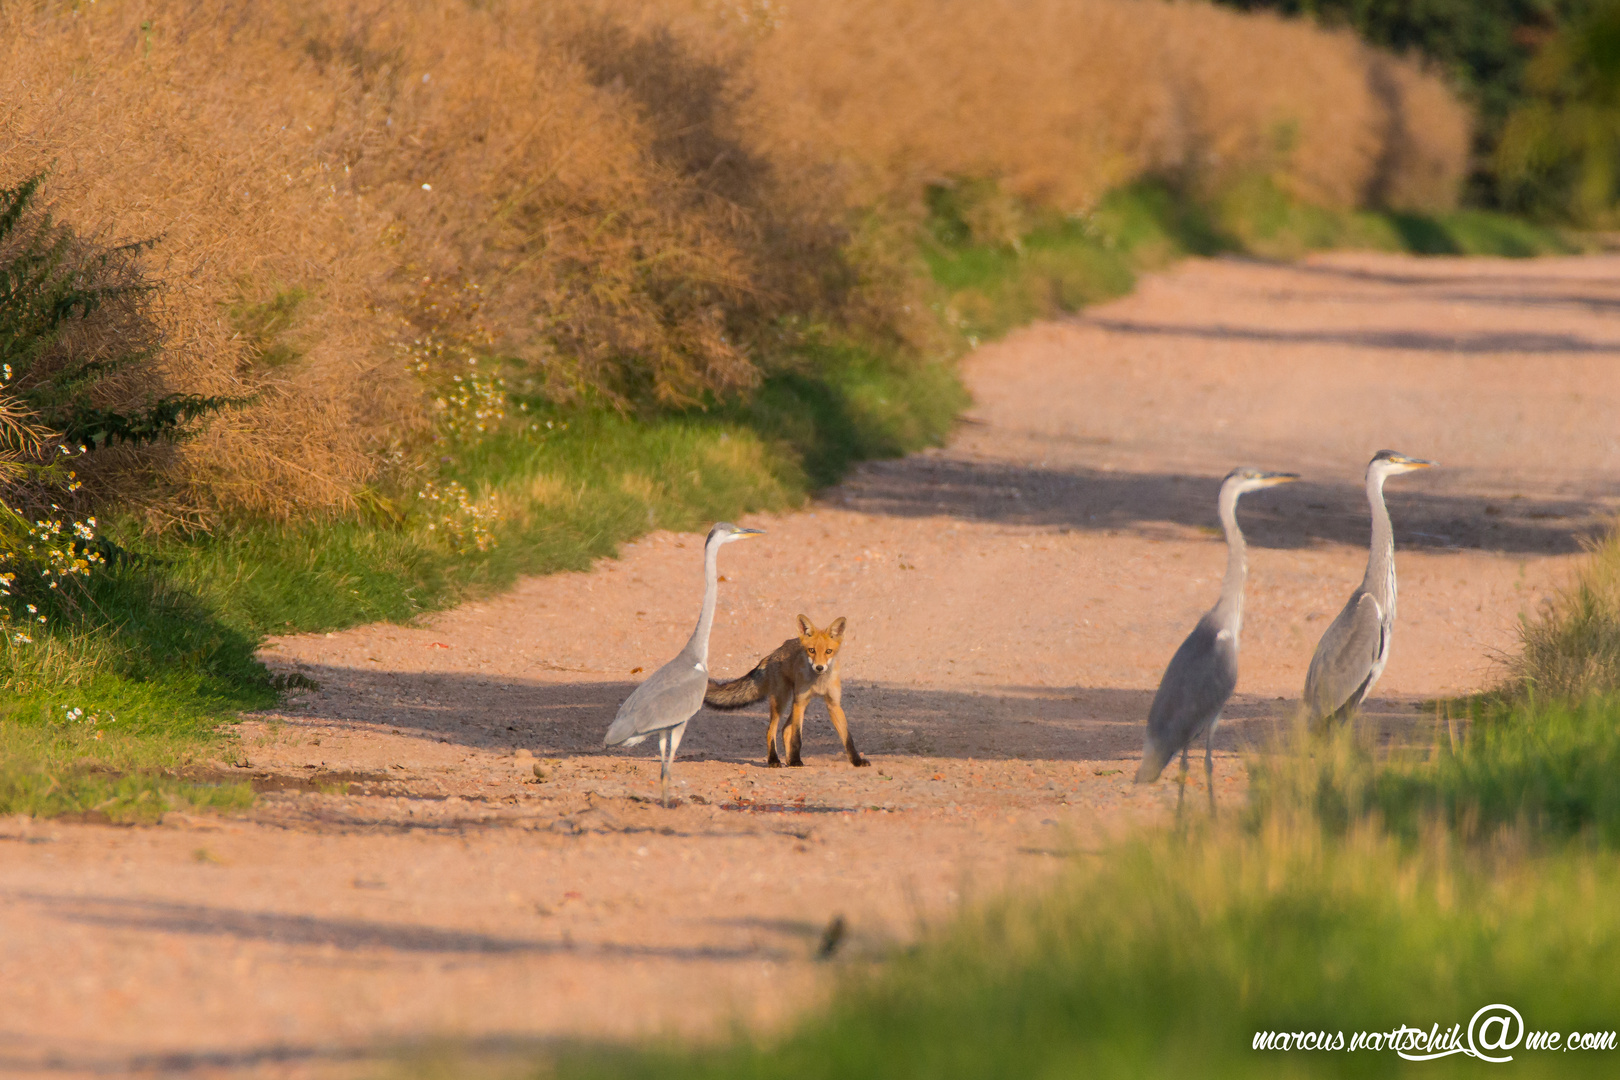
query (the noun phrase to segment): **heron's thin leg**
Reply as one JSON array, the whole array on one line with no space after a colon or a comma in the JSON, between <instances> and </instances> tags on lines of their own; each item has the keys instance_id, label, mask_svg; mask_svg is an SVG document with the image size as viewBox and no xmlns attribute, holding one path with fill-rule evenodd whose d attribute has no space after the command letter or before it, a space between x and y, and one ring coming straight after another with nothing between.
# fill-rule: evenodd
<instances>
[{"instance_id":1,"label":"heron's thin leg","mask_svg":"<svg viewBox=\"0 0 1620 1080\"><path fill-rule=\"evenodd\" d=\"M670 783L673 783L673 762L678 751L678 747L683 737L686 725L683 723L670 730L669 737L668 761L666 765L666 773Z\"/></svg>"},{"instance_id":2,"label":"heron's thin leg","mask_svg":"<svg viewBox=\"0 0 1620 1080\"><path fill-rule=\"evenodd\" d=\"M1186 747L1182 747L1180 758L1180 766L1178 778L1178 797L1177 810L1178 816L1182 812L1185 795L1185 788L1188 772L1188 756Z\"/></svg>"},{"instance_id":3,"label":"heron's thin leg","mask_svg":"<svg viewBox=\"0 0 1620 1080\"><path fill-rule=\"evenodd\" d=\"M670 758L668 750L670 739L670 732L666 730L659 734L660 767L660 798L663 805L668 807L668 786L670 770Z\"/></svg>"},{"instance_id":4,"label":"heron's thin leg","mask_svg":"<svg viewBox=\"0 0 1620 1080\"><path fill-rule=\"evenodd\" d=\"M1215 725L1212 723L1206 731L1206 752L1205 756L1206 780L1208 787L1211 817L1216 815L1216 800L1213 782L1213 769L1212 744Z\"/></svg>"}]
</instances>

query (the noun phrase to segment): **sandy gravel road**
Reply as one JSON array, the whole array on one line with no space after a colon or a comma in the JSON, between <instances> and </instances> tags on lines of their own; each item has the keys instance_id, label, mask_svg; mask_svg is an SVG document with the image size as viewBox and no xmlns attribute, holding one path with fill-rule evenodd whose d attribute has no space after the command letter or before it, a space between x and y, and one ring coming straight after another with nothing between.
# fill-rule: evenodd
<instances>
[{"instance_id":1,"label":"sandy gravel road","mask_svg":"<svg viewBox=\"0 0 1620 1080\"><path fill-rule=\"evenodd\" d=\"M1252 566L1241 683L1218 741L1217 785L1229 803L1242 795L1238 750L1293 705L1315 640L1362 572L1368 526L1360 470L1382 446L1439 460L1445 467L1390 482L1401 573L1401 620L1371 721L1395 729L1420 724L1417 702L1483 686L1517 619L1566 577L1579 545L1620 507L1620 259L1518 262L1335 255L1292 266L1194 260L1075 320L1037 326L974 355L966 369L977 402L948 449L869 466L804 512L748 519L770 536L726 549L712 667L738 673L791 632L794 614L849 617L845 704L870 770L845 765L819 705L812 707L804 770L763 769L763 712L700 715L682 748L678 807L654 806L657 766L648 750L603 754L599 741L620 699L689 635L701 589L700 536L653 534L587 573L523 581L513 592L424 621L273 641L266 660L322 687L241 725L244 768L265 793L257 810L237 818L170 818L157 828L125 829L20 820L0 823L0 1075L315 1076L369 1074L397 1047L448 1038L499 1056L551 1037L718 1032L734 1019L770 1024L817 999L833 966L872 955L982 893L1041 881L1069 853L1164 812L1174 787L1129 785L1148 701L1169 654L1217 591L1224 558L1212 504L1218 478L1237 463L1300 471L1306 480L1243 501ZM833 915L848 928L831 965L815 958Z\"/></svg>"}]
</instances>

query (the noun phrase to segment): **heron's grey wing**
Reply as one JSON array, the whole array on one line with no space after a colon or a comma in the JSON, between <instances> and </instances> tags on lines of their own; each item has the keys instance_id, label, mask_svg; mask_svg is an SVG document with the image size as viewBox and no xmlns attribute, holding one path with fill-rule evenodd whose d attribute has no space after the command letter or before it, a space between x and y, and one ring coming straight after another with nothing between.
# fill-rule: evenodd
<instances>
[{"instance_id":1,"label":"heron's grey wing","mask_svg":"<svg viewBox=\"0 0 1620 1080\"><path fill-rule=\"evenodd\" d=\"M637 743L650 734L674 727L689 720L702 705L709 674L683 654L650 675L622 704L604 740L606 746Z\"/></svg>"},{"instance_id":2,"label":"heron's grey wing","mask_svg":"<svg viewBox=\"0 0 1620 1080\"><path fill-rule=\"evenodd\" d=\"M1333 715L1352 702L1367 683L1383 644L1383 630L1379 605L1373 596L1358 589L1324 634L1313 656L1306 679L1304 701L1313 722Z\"/></svg>"},{"instance_id":3,"label":"heron's grey wing","mask_svg":"<svg viewBox=\"0 0 1620 1080\"><path fill-rule=\"evenodd\" d=\"M1234 635L1206 618L1188 635L1170 661L1149 710L1147 741L1138 780L1149 781L1155 778L1170 759L1218 717L1235 688L1237 677L1237 644Z\"/></svg>"}]
</instances>

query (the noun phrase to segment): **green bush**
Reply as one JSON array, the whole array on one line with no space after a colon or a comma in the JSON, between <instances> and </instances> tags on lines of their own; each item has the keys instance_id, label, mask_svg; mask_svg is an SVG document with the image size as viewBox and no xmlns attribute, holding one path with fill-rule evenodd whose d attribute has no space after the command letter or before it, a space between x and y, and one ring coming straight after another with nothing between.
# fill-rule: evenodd
<instances>
[{"instance_id":1,"label":"green bush","mask_svg":"<svg viewBox=\"0 0 1620 1080\"><path fill-rule=\"evenodd\" d=\"M41 173L0 192L0 383L25 413L25 421L45 431L47 444L98 449L120 443L138 445L179 437L191 423L239 400L180 393L160 393L151 368L163 341L149 307L156 287L144 277L136 258L148 243L106 245L89 242L36 207L44 177Z\"/></svg>"},{"instance_id":2,"label":"green bush","mask_svg":"<svg viewBox=\"0 0 1620 1080\"><path fill-rule=\"evenodd\" d=\"M1216 0L1242 10L1273 10L1282 14L1314 17L1328 26L1348 26L1370 44L1396 52L1420 54L1445 74L1477 111L1476 172L1471 182L1473 200L1489 205L1523 206L1516 194L1517 182L1503 173L1497 156L1512 115L1538 94L1536 68L1538 49L1557 34L1560 28L1606 0L1587 0L1300 0Z\"/></svg>"}]
</instances>

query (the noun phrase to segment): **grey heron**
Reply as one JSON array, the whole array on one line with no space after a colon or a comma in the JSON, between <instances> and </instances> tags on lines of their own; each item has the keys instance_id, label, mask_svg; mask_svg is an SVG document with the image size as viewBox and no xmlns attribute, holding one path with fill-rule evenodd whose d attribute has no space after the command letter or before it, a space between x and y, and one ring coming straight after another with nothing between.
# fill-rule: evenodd
<instances>
[{"instance_id":1,"label":"grey heron","mask_svg":"<svg viewBox=\"0 0 1620 1080\"><path fill-rule=\"evenodd\" d=\"M661 799L667 805L671 767L688 721L702 707L708 684L708 646L716 607L718 582L717 555L724 544L762 534L763 530L745 529L722 521L711 528L704 545L705 589L698 624L683 650L639 685L623 703L605 737L604 746L634 746L650 736L658 735L661 761L660 782Z\"/></svg>"},{"instance_id":2,"label":"grey heron","mask_svg":"<svg viewBox=\"0 0 1620 1080\"><path fill-rule=\"evenodd\" d=\"M1356 709L1376 683L1386 665L1396 613L1397 592L1392 525L1383 496L1384 481L1390 476L1431 466L1435 463L1387 450L1380 450L1367 465L1365 483L1372 521L1369 557L1363 581L1322 636L1308 668L1303 700L1308 723L1314 727L1330 719L1340 719Z\"/></svg>"},{"instance_id":3,"label":"grey heron","mask_svg":"<svg viewBox=\"0 0 1620 1080\"><path fill-rule=\"evenodd\" d=\"M1143 757L1134 781L1148 784L1157 779L1170 759L1180 752L1178 812L1184 799L1189 744L1202 733L1205 740L1205 762L1212 815L1214 811L1212 740L1221 712L1236 686L1243 610L1243 592L1247 574L1246 545L1235 516L1237 500L1244 493L1297 480L1297 474L1265 472L1251 468L1237 468L1225 477L1219 490L1218 509L1228 548L1228 558L1219 601L1203 617L1171 658L1150 708Z\"/></svg>"}]
</instances>

